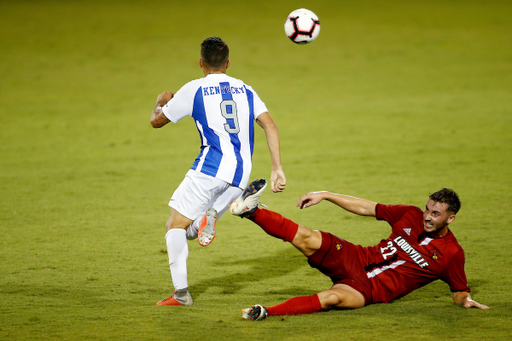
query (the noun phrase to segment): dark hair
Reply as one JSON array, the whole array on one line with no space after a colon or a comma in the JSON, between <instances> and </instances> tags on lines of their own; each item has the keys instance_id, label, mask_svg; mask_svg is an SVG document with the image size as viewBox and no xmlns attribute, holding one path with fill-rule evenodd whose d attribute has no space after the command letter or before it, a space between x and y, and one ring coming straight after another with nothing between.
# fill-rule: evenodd
<instances>
[{"instance_id":1,"label":"dark hair","mask_svg":"<svg viewBox=\"0 0 512 341\"><path fill-rule=\"evenodd\" d=\"M222 68L227 62L229 58L229 49L227 44L222 41L219 37L209 37L202 42L201 47L201 58L204 63L208 66L212 68Z\"/></svg>"},{"instance_id":2,"label":"dark hair","mask_svg":"<svg viewBox=\"0 0 512 341\"><path fill-rule=\"evenodd\" d=\"M457 214L461 207L461 203L459 198L457 194L454 190L448 188L444 188L430 195L429 198L435 202L444 203L448 205L448 210L453 212Z\"/></svg>"}]
</instances>

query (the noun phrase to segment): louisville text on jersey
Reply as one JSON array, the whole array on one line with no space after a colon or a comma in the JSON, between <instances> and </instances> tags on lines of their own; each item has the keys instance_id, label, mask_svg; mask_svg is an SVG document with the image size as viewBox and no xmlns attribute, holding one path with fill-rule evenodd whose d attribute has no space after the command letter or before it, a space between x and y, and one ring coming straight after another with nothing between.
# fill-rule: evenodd
<instances>
[{"instance_id":1,"label":"louisville text on jersey","mask_svg":"<svg viewBox=\"0 0 512 341\"><path fill-rule=\"evenodd\" d=\"M420 253L413 248L405 239L400 236L399 236L394 239L394 241L404 252L408 254L411 259L422 268L429 266L429 263L422 257Z\"/></svg>"}]
</instances>

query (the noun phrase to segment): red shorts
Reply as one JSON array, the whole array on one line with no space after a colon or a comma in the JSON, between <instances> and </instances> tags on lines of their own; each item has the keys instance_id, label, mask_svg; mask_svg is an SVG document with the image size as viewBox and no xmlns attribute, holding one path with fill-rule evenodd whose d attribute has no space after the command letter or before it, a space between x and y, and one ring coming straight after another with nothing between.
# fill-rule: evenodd
<instances>
[{"instance_id":1,"label":"red shorts","mask_svg":"<svg viewBox=\"0 0 512 341\"><path fill-rule=\"evenodd\" d=\"M365 253L362 246L356 245L325 232L321 231L322 237L322 244L320 248L307 259L310 266L317 269L325 275L331 278L333 284L345 284L360 292L365 297L365 305L372 303L372 286L364 269Z\"/></svg>"}]
</instances>

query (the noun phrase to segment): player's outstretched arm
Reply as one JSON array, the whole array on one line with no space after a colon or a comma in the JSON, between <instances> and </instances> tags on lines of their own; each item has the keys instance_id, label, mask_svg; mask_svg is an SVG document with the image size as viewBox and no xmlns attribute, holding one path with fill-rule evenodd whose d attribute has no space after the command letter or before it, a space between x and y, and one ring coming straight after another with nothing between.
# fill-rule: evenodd
<instances>
[{"instance_id":1,"label":"player's outstretched arm","mask_svg":"<svg viewBox=\"0 0 512 341\"><path fill-rule=\"evenodd\" d=\"M461 305L465 308L489 309L489 307L485 305L479 303L473 300L468 292L455 292L453 295L453 299L456 304Z\"/></svg>"},{"instance_id":2,"label":"player's outstretched arm","mask_svg":"<svg viewBox=\"0 0 512 341\"><path fill-rule=\"evenodd\" d=\"M276 124L271 117L268 112L266 112L258 116L257 123L264 129L270 153L272 165L272 170L270 179L271 185L271 189L274 193L284 191L286 184L286 178L282 167L280 153L280 143L279 136Z\"/></svg>"},{"instance_id":3,"label":"player's outstretched arm","mask_svg":"<svg viewBox=\"0 0 512 341\"><path fill-rule=\"evenodd\" d=\"M311 192L304 195L300 198L296 206L300 208L301 209L309 207L317 204L326 199L327 197L330 193L326 191L321 191L319 192Z\"/></svg>"},{"instance_id":4,"label":"player's outstretched arm","mask_svg":"<svg viewBox=\"0 0 512 341\"><path fill-rule=\"evenodd\" d=\"M308 193L301 197L297 203L297 207L306 208L315 205L324 200L327 200L350 212L364 216L376 216L376 203L367 200L345 195L323 191L321 192L314 192Z\"/></svg>"},{"instance_id":5,"label":"player's outstretched arm","mask_svg":"<svg viewBox=\"0 0 512 341\"><path fill-rule=\"evenodd\" d=\"M155 107L153 110L150 121L153 128L160 128L171 121L163 114L162 107L175 95L171 92L167 91L158 95Z\"/></svg>"}]
</instances>

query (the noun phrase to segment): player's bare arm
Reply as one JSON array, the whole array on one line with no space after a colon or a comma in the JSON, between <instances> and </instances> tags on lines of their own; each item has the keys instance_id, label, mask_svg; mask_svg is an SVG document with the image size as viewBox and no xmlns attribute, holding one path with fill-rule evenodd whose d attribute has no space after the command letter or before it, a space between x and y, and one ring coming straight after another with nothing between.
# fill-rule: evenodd
<instances>
[{"instance_id":1,"label":"player's bare arm","mask_svg":"<svg viewBox=\"0 0 512 341\"><path fill-rule=\"evenodd\" d=\"M462 292L454 292L453 297L454 302L459 305L461 305L465 308L489 309L489 307L485 305L479 303L473 300L468 292L460 291Z\"/></svg>"},{"instance_id":2,"label":"player's bare arm","mask_svg":"<svg viewBox=\"0 0 512 341\"><path fill-rule=\"evenodd\" d=\"M376 207L377 203L373 202L367 200L345 195L332 193L326 191L314 192L308 193L301 197L296 206L302 209L315 205L324 200L329 201L352 213L363 216L376 216Z\"/></svg>"},{"instance_id":3,"label":"player's bare arm","mask_svg":"<svg viewBox=\"0 0 512 341\"><path fill-rule=\"evenodd\" d=\"M272 170L270 180L271 188L274 193L283 191L286 185L286 178L282 167L280 153L280 142L277 127L275 123L268 112L266 112L258 116L257 123L264 129L270 153L272 165Z\"/></svg>"},{"instance_id":4,"label":"player's bare arm","mask_svg":"<svg viewBox=\"0 0 512 341\"><path fill-rule=\"evenodd\" d=\"M159 128L165 125L171 121L163 114L162 107L170 100L171 100L174 95L171 91L167 91L158 95L155 107L153 110L150 121L153 128Z\"/></svg>"}]
</instances>

